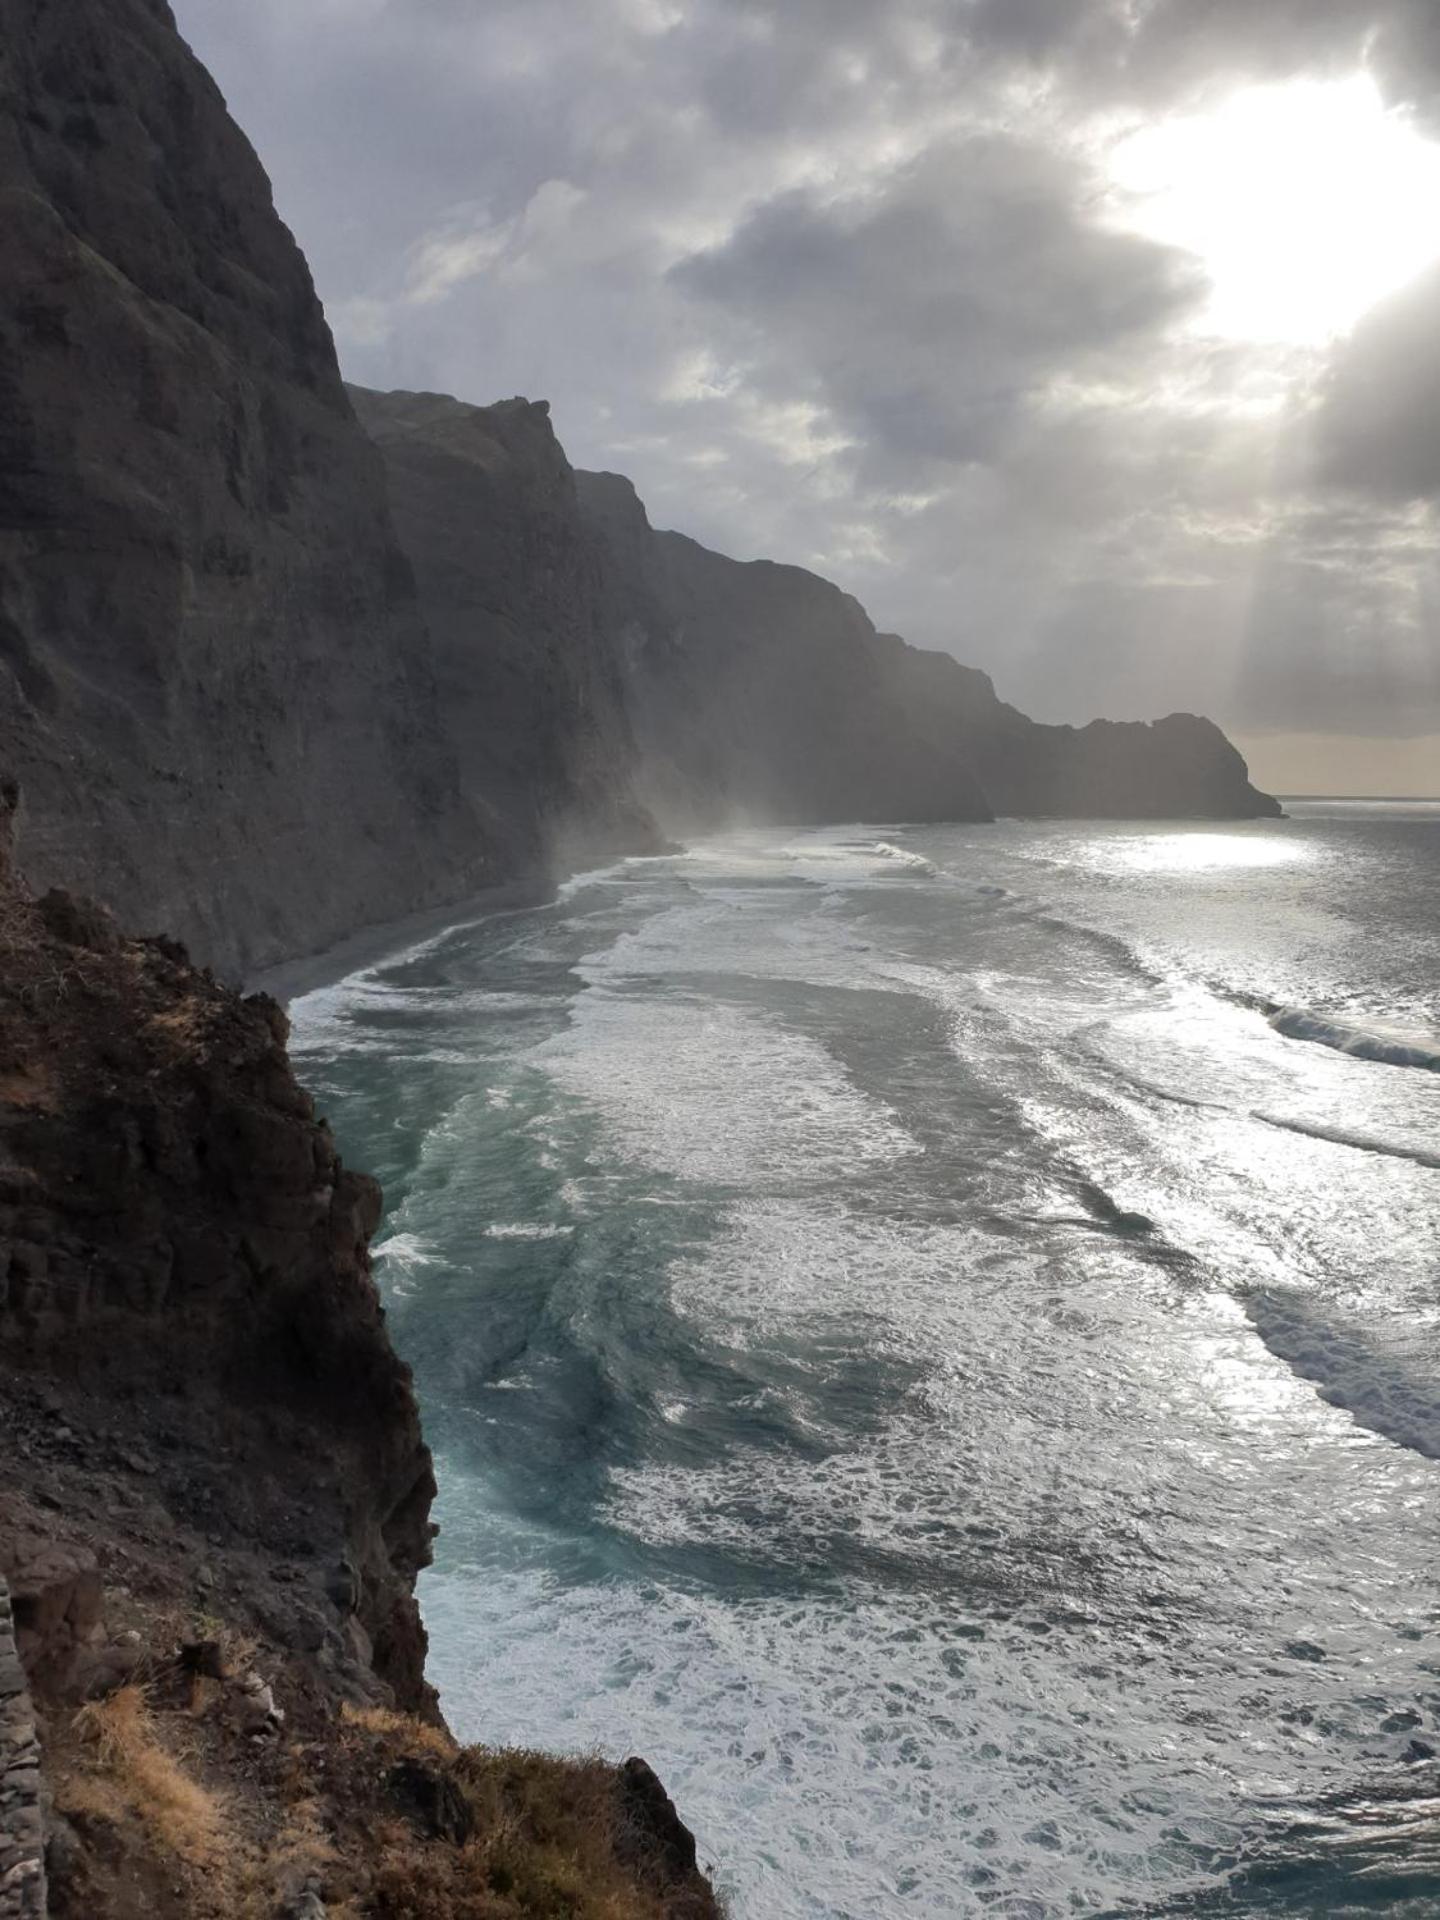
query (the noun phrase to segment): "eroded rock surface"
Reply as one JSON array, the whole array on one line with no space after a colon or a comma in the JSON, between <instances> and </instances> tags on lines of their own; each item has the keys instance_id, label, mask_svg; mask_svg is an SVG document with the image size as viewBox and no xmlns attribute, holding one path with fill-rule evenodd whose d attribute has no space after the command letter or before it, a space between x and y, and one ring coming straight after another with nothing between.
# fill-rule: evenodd
<instances>
[{"instance_id":1,"label":"eroded rock surface","mask_svg":"<svg viewBox=\"0 0 1440 1920\"><path fill-rule=\"evenodd\" d=\"M456 895L489 876L491 856L460 800L453 757L440 723L428 643L387 509L379 457L354 420L307 264L274 209L267 176L161 0L0 0L0 765L27 788L26 863L33 881L103 898L129 927L182 937L200 959L237 972L323 946L357 927Z\"/></svg>"},{"instance_id":2,"label":"eroded rock surface","mask_svg":"<svg viewBox=\"0 0 1440 1920\"><path fill-rule=\"evenodd\" d=\"M125 941L96 909L30 897L13 876L0 887L0 1363L76 1396L74 1410L43 1432L51 1453L92 1446L91 1469L113 1468L205 1520L222 1548L245 1544L314 1564L346 1602L308 1591L292 1620L343 1659L361 1654L402 1705L425 1706L424 1639L413 1597L414 1574L428 1561L433 1479L409 1380L388 1339L366 1249L381 1208L375 1183L343 1166L330 1133L288 1068L284 1014L263 995L242 999L193 968L173 942ZM11 1584L23 1574L34 1670L58 1683L95 1625L95 1601L70 1548L10 1526Z\"/></svg>"},{"instance_id":3,"label":"eroded rock surface","mask_svg":"<svg viewBox=\"0 0 1440 1920\"><path fill-rule=\"evenodd\" d=\"M654 851L657 831L635 795L637 760L621 667L604 621L604 558L580 515L574 474L555 435L546 403L514 399L481 409L435 394L379 394L351 388L358 416L384 452L396 529L414 567L435 653L442 702L468 800L515 871L575 868L616 853Z\"/></svg>"}]
</instances>

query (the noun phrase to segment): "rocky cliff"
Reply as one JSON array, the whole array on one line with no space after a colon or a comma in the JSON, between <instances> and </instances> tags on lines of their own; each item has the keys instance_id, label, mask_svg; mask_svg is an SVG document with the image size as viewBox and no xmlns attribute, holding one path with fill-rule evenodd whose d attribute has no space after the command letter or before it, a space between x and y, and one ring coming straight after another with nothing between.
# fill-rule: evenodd
<instances>
[{"instance_id":1,"label":"rocky cliff","mask_svg":"<svg viewBox=\"0 0 1440 1920\"><path fill-rule=\"evenodd\" d=\"M1244 760L1212 720L1176 713L1150 723L1097 720L1081 727L1039 724L998 698L989 676L944 654L916 649L894 634L874 636L915 737L949 742L966 756L997 815L1101 818L1245 818L1280 815L1279 803L1251 785Z\"/></svg>"},{"instance_id":2,"label":"rocky cliff","mask_svg":"<svg viewBox=\"0 0 1440 1920\"><path fill-rule=\"evenodd\" d=\"M656 844L655 829L634 794L636 756L618 664L603 622L603 558L579 514L575 477L551 427L548 405L516 399L481 409L432 394L380 394L350 389L358 416L384 453L396 529L415 569L434 650L438 683L466 798L513 871L563 870L617 851L646 851Z\"/></svg>"},{"instance_id":3,"label":"rocky cliff","mask_svg":"<svg viewBox=\"0 0 1440 1920\"><path fill-rule=\"evenodd\" d=\"M424 1638L413 1596L414 1576L429 1560L428 1512L434 1484L407 1372L389 1346L366 1249L381 1208L375 1183L344 1168L328 1131L288 1068L285 1015L264 995L242 1000L193 967L169 940L125 941L103 909L57 889L32 900L13 873L0 873L0 1356L10 1365L72 1385L86 1396L87 1423L104 1420L105 1403L144 1408L138 1430L176 1456L176 1483L209 1529L315 1562L328 1582L346 1581L345 1606L313 1623L317 1651L330 1638L336 1658L375 1671L405 1706L425 1706Z\"/></svg>"},{"instance_id":4,"label":"rocky cliff","mask_svg":"<svg viewBox=\"0 0 1440 1920\"><path fill-rule=\"evenodd\" d=\"M1104 817L1248 817L1280 810L1250 784L1244 762L1212 722L1180 714L1152 724L1096 722L1081 728L1040 725L998 699L988 676L943 654L915 649L895 635L877 633L861 605L827 581L799 568L727 559L676 533L653 531L631 484L617 475L579 474L580 506L608 558L604 573L607 615L626 675L643 766L642 789L662 822L678 830L728 817L822 821L849 819L983 819L993 814Z\"/></svg>"},{"instance_id":5,"label":"rocky cliff","mask_svg":"<svg viewBox=\"0 0 1440 1920\"><path fill-rule=\"evenodd\" d=\"M916 733L899 684L861 605L832 584L802 569L763 561L741 565L675 533L654 533L630 482L610 474L580 474L577 499L604 557L603 590L606 620L623 667L642 764L642 790L663 824L679 832L725 820L787 821L987 819L990 805L959 743L940 734Z\"/></svg>"},{"instance_id":6,"label":"rocky cliff","mask_svg":"<svg viewBox=\"0 0 1440 1920\"><path fill-rule=\"evenodd\" d=\"M379 1189L346 1167L285 1058L286 1020L272 1000L225 990L167 940L127 941L104 910L60 890L33 897L11 869L14 788L0 788L0 1679L0 1889L38 1917L42 1826L54 1916L321 1920L328 1907L383 1920L566 1913L577 1919L708 1920L716 1912L688 1836L650 1770L461 1750L444 1729L427 1682L414 1579L429 1557L434 1482L407 1371L391 1349L368 1258Z\"/></svg>"},{"instance_id":7,"label":"rocky cliff","mask_svg":"<svg viewBox=\"0 0 1440 1920\"><path fill-rule=\"evenodd\" d=\"M274 210L266 174L160 0L0 0L0 766L23 779L29 804L26 856L33 877L99 894L128 924L185 938L198 957L236 971L321 946L357 926L456 895L495 866L461 802L409 569L388 516L379 455L355 423L305 261Z\"/></svg>"},{"instance_id":8,"label":"rocky cliff","mask_svg":"<svg viewBox=\"0 0 1440 1920\"><path fill-rule=\"evenodd\" d=\"M99 895L131 926L168 931L225 972L248 972L494 882L654 844L646 801L676 830L726 819L981 818L1000 812L1243 813L1265 806L1213 729L1173 719L1162 730L1038 729L998 702L982 677L878 636L857 603L801 568L734 562L651 527L627 482L571 472L540 404L473 408L432 396L355 396L369 434L358 424L304 260L276 214L261 166L158 0L0 0L0 760L28 793L27 862L36 879Z\"/></svg>"},{"instance_id":9,"label":"rocky cliff","mask_svg":"<svg viewBox=\"0 0 1440 1920\"><path fill-rule=\"evenodd\" d=\"M877 632L860 604L829 582L796 566L730 560L677 533L655 531L628 479L571 470L542 403L513 400L477 408L440 395L351 391L359 415L385 456L392 513L416 572L469 800L522 861L559 846L562 858L646 843L642 805L666 831L683 834L728 822L989 819L993 813L1106 817L1246 817L1279 809L1250 785L1242 759L1211 723L1180 714L1150 725L1095 722L1084 728L1041 726L999 700L987 675Z\"/></svg>"}]
</instances>

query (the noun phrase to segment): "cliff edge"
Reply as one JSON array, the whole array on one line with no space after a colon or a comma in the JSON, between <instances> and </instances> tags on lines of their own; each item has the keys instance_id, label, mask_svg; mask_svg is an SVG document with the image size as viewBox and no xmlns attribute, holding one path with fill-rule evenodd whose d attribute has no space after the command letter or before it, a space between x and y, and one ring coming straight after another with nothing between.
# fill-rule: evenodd
<instances>
[{"instance_id":1,"label":"cliff edge","mask_svg":"<svg viewBox=\"0 0 1440 1920\"><path fill-rule=\"evenodd\" d=\"M7 1443L0 1455L0 1580L7 1581L19 1666L0 1649L0 1709L28 1686L35 1713L14 1729L16 1753L36 1729L42 1797L27 1813L0 1802L0 1862L35 1899L34 1828L41 1819L54 1916L322 1916L330 1904L356 1916L636 1915L704 1920L716 1911L684 1830L649 1769L462 1750L446 1732L424 1675L425 1640L413 1589L430 1552L433 1477L407 1370L390 1346L367 1249L381 1206L375 1183L347 1169L286 1061L286 1019L272 1000L229 992L167 940L126 940L105 911L65 891L32 895L13 870L14 789L0 788L0 1389Z\"/></svg>"}]
</instances>

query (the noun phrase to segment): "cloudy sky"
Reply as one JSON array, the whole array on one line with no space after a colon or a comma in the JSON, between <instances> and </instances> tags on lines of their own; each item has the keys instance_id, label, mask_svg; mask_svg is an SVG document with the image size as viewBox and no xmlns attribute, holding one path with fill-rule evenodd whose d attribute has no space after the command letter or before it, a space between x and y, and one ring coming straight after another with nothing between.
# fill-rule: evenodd
<instances>
[{"instance_id":1,"label":"cloudy sky","mask_svg":"<svg viewBox=\"0 0 1440 1920\"><path fill-rule=\"evenodd\" d=\"M349 377L371 385L437 388L481 403L517 392L548 399L574 462L629 472L653 516L736 555L795 559L856 592L880 625L990 669L1003 693L1043 718L1145 717L1182 707L1210 711L1238 736L1263 783L1288 791L1440 792L1440 7L1430 0L430 0L175 0L177 15L272 172L279 205L309 254Z\"/></svg>"}]
</instances>

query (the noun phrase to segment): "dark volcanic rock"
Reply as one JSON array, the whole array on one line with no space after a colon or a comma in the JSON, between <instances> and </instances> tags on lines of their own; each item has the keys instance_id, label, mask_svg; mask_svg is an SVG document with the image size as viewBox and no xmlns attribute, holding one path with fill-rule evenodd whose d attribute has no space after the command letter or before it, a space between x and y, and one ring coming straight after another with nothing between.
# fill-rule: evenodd
<instances>
[{"instance_id":1,"label":"dark volcanic rock","mask_svg":"<svg viewBox=\"0 0 1440 1920\"><path fill-rule=\"evenodd\" d=\"M388 1338L366 1250L381 1207L375 1183L346 1169L285 1058L285 1016L263 995L243 999L192 968L166 943L93 940L85 913L42 911L13 880L0 889L0 1364L81 1392L86 1423L132 1432L137 1406L160 1457L145 1444L82 1442L62 1423L43 1431L42 1456L62 1461L83 1443L92 1477L108 1463L138 1477L226 1544L273 1554L293 1528L297 1500L311 1504L307 1525L350 1574L349 1603L377 1671L404 1705L425 1709L424 1636L412 1592L416 1573L429 1559L433 1478L409 1379ZM49 1540L40 1521L8 1524L0 1513L0 1538L14 1589L18 1637L36 1675L58 1673L94 1636L98 1585L91 1566ZM286 1600L294 1639L317 1647L328 1630L312 1609Z\"/></svg>"},{"instance_id":2,"label":"dark volcanic rock","mask_svg":"<svg viewBox=\"0 0 1440 1920\"><path fill-rule=\"evenodd\" d=\"M658 1776L644 1759L634 1756L624 1762L620 1772L620 1791L627 1821L635 1838L638 1853L662 1862L668 1878L679 1881L697 1871L697 1849L694 1835L684 1823Z\"/></svg>"},{"instance_id":3,"label":"dark volcanic rock","mask_svg":"<svg viewBox=\"0 0 1440 1920\"><path fill-rule=\"evenodd\" d=\"M24 782L29 812L24 851L30 878L99 896L129 925L177 934L201 960L237 970L316 948L361 925L459 894L485 871L438 719L429 648L387 510L379 457L354 420L305 260L274 210L266 175L160 0L0 0L0 765Z\"/></svg>"},{"instance_id":4,"label":"dark volcanic rock","mask_svg":"<svg viewBox=\"0 0 1440 1920\"><path fill-rule=\"evenodd\" d=\"M717 1920L719 1908L659 1782L599 1763L461 1749L446 1731L425 1677L414 1577L429 1556L433 1480L407 1372L390 1347L368 1261L379 1190L345 1168L285 1060L285 1017L265 996L241 997L190 966L172 942L97 939L82 902L44 911L13 876L0 884L0 1742L0 1910L4 1920L41 1920L46 1860L53 1920L142 1915L164 1920L256 1914L461 1915L544 1910ZM0 786L0 872L7 870L13 798Z\"/></svg>"},{"instance_id":5,"label":"dark volcanic rock","mask_svg":"<svg viewBox=\"0 0 1440 1920\"><path fill-rule=\"evenodd\" d=\"M617 662L603 625L603 558L579 514L574 475L551 427L548 404L515 399L478 409L435 394L379 394L351 388L358 416L384 452L396 526L415 571L435 651L440 692L467 796L513 870L565 868L614 851L654 851L656 830L634 795L635 754Z\"/></svg>"}]
</instances>

